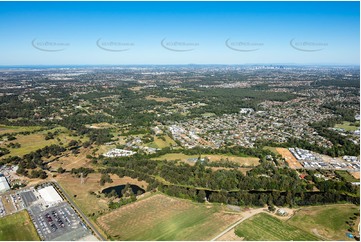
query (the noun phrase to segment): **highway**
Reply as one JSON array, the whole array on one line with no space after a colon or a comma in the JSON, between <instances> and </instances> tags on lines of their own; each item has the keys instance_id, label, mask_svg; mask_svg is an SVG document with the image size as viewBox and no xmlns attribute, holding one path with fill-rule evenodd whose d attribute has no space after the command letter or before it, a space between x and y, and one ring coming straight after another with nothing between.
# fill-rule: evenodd
<instances>
[{"instance_id":1,"label":"highway","mask_svg":"<svg viewBox=\"0 0 361 242\"><path fill-rule=\"evenodd\" d=\"M67 200L73 207L82 218L92 230L98 238L99 239L102 241L106 241L106 240L98 231L89 220L87 217L81 210L72 200L62 187L54 180L51 181L56 185L57 190L58 188L66 198Z\"/></svg>"}]
</instances>

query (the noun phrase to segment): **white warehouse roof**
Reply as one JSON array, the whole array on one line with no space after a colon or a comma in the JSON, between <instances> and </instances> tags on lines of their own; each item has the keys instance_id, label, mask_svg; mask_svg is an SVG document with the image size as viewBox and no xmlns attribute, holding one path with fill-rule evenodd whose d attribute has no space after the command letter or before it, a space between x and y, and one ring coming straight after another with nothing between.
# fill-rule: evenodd
<instances>
[{"instance_id":1,"label":"white warehouse roof","mask_svg":"<svg viewBox=\"0 0 361 242\"><path fill-rule=\"evenodd\" d=\"M51 204L56 203L63 201L63 200L56 190L55 190L53 186L48 186L46 187L38 190L38 191L41 196L47 204Z\"/></svg>"},{"instance_id":2,"label":"white warehouse roof","mask_svg":"<svg viewBox=\"0 0 361 242\"><path fill-rule=\"evenodd\" d=\"M0 176L0 192L4 192L11 189L10 188L10 187L5 177L4 176Z\"/></svg>"}]
</instances>

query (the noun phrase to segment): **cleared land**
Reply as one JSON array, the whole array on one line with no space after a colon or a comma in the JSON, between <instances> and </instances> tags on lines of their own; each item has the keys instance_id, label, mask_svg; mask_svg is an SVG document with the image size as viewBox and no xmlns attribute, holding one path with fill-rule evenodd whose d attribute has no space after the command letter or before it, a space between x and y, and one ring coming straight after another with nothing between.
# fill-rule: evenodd
<instances>
[{"instance_id":1,"label":"cleared land","mask_svg":"<svg viewBox=\"0 0 361 242\"><path fill-rule=\"evenodd\" d=\"M3 241L40 241L40 239L33 224L27 211L24 210L15 214L0 218L0 240Z\"/></svg>"},{"instance_id":2,"label":"cleared land","mask_svg":"<svg viewBox=\"0 0 361 242\"><path fill-rule=\"evenodd\" d=\"M242 217L238 214L225 213L223 208L218 205L212 205L196 204L189 201L170 197L161 194L157 194L148 198L122 207L97 219L97 221L104 230L113 238L117 240L205 240L209 240L214 236L226 229L227 227Z\"/></svg>"},{"instance_id":3,"label":"cleared land","mask_svg":"<svg viewBox=\"0 0 361 242\"><path fill-rule=\"evenodd\" d=\"M60 166L68 171L69 171L73 168L77 168L84 167L89 168L92 166L91 161L85 156L93 154L92 153L92 151L88 148L79 148L79 154L75 155L73 154L69 154L66 156L61 157L57 160L53 162L51 162L49 166L50 166L52 170L57 170Z\"/></svg>"},{"instance_id":4,"label":"cleared land","mask_svg":"<svg viewBox=\"0 0 361 242\"><path fill-rule=\"evenodd\" d=\"M246 166L257 166L259 163L259 159L256 157L243 157L227 155L201 155L202 158L209 157L207 158L211 161L221 161L221 160L225 161L227 160L238 163L238 164ZM198 155L186 155L182 153L172 153L157 157L152 159L157 160L180 160L186 162L189 160L187 159L193 159L198 158Z\"/></svg>"},{"instance_id":5,"label":"cleared land","mask_svg":"<svg viewBox=\"0 0 361 242\"><path fill-rule=\"evenodd\" d=\"M248 166L255 166L259 165L259 158L255 157L240 157L236 156L220 155L204 155L201 157L209 157L207 158L211 161L229 161L237 163L241 165Z\"/></svg>"},{"instance_id":6,"label":"cleared land","mask_svg":"<svg viewBox=\"0 0 361 242\"><path fill-rule=\"evenodd\" d=\"M121 185L128 183L137 185L142 188L146 190L148 184L146 182L137 180L129 177L124 177L120 178L116 175L110 175L113 181L112 183L107 183L103 186L100 186L99 182L100 180L101 174L97 173L90 173L85 179L84 185L80 183L80 178L67 174L58 175L56 179L59 183L70 196L74 198L75 203L79 206L86 215L97 216L102 213L108 211L108 203L109 199L104 197L104 194L98 197L94 194L90 194L90 192L94 192L99 195L103 189L114 186Z\"/></svg>"},{"instance_id":7,"label":"cleared land","mask_svg":"<svg viewBox=\"0 0 361 242\"><path fill-rule=\"evenodd\" d=\"M276 148L277 152L284 158L290 168L294 169L298 169L303 167L302 166L292 154L288 149L284 148Z\"/></svg>"},{"instance_id":8,"label":"cleared land","mask_svg":"<svg viewBox=\"0 0 361 242\"><path fill-rule=\"evenodd\" d=\"M282 240L286 241L293 240L299 241L302 240L319 240L319 238L296 227L288 224L272 216L265 213L260 213L246 220L236 227L235 231L236 235L240 237L244 237L244 240L273 241Z\"/></svg>"},{"instance_id":9,"label":"cleared land","mask_svg":"<svg viewBox=\"0 0 361 242\"><path fill-rule=\"evenodd\" d=\"M332 240L354 240L348 238L346 234L348 227L346 223L349 219L349 217L354 216L354 213L359 212L359 208L355 205L351 204L338 204L334 205L328 205L311 207L303 208L296 213L288 222L290 224L296 226L301 229L310 233L317 233L323 237ZM357 221L356 227L358 223Z\"/></svg>"},{"instance_id":10,"label":"cleared land","mask_svg":"<svg viewBox=\"0 0 361 242\"><path fill-rule=\"evenodd\" d=\"M155 96L151 95L144 98L148 100L153 100L159 102L169 102L173 100L172 98L160 97Z\"/></svg>"},{"instance_id":11,"label":"cleared land","mask_svg":"<svg viewBox=\"0 0 361 242\"><path fill-rule=\"evenodd\" d=\"M357 172L350 172L350 173L355 179L360 180L360 172L359 171Z\"/></svg>"}]
</instances>

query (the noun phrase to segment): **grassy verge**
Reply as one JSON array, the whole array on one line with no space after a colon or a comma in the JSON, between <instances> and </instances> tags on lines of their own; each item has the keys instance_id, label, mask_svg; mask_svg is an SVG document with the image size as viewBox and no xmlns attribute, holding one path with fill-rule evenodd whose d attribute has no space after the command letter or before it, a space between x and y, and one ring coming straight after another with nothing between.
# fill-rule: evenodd
<instances>
[{"instance_id":1,"label":"grassy verge","mask_svg":"<svg viewBox=\"0 0 361 242\"><path fill-rule=\"evenodd\" d=\"M27 211L23 210L23 211L4 217L0 219L0 240L3 241L39 241L40 239L33 224Z\"/></svg>"}]
</instances>

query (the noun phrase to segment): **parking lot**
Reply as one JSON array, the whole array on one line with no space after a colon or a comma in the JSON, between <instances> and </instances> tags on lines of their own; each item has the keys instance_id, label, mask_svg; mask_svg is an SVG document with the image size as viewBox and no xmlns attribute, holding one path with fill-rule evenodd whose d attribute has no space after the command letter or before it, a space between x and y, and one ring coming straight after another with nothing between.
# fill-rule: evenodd
<instances>
[{"instance_id":1,"label":"parking lot","mask_svg":"<svg viewBox=\"0 0 361 242\"><path fill-rule=\"evenodd\" d=\"M31 216L38 233L42 240L63 240L61 241L77 240L90 234L92 234L82 222L76 213L71 207L68 203L64 202L60 204L44 210L39 206L35 205L29 208L29 212Z\"/></svg>"}]
</instances>

